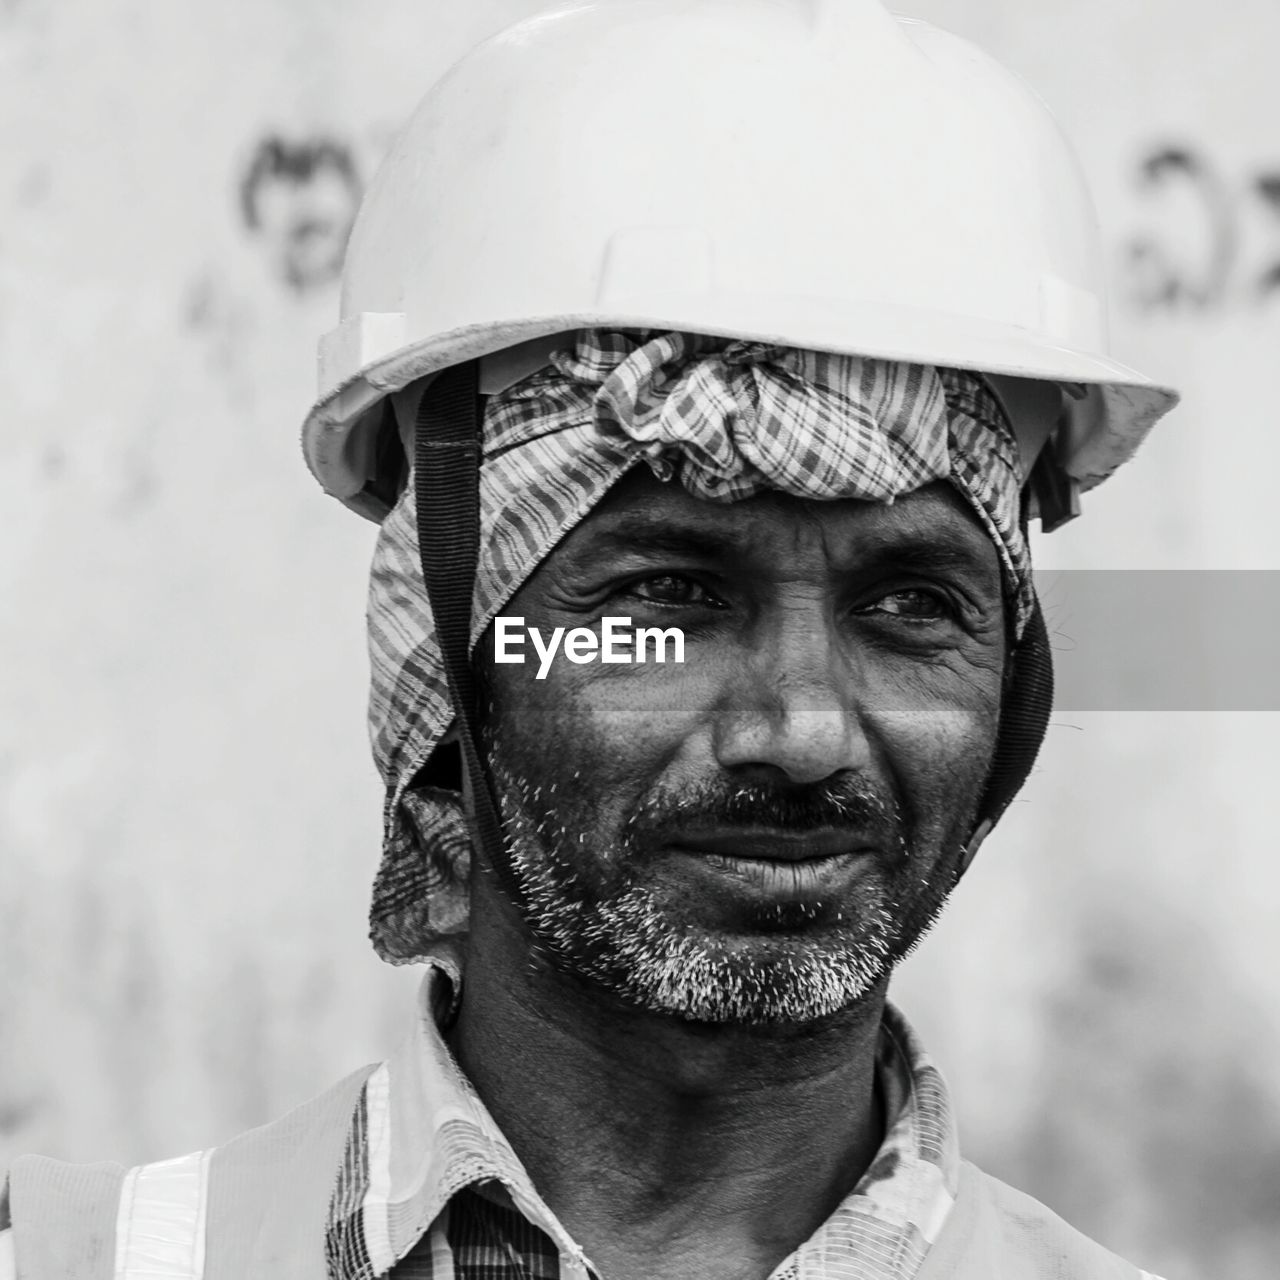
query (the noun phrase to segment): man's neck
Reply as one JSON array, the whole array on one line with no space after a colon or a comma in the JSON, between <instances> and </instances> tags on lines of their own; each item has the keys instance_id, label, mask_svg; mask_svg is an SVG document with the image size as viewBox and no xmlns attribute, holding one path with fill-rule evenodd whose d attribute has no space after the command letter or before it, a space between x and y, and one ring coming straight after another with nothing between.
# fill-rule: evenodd
<instances>
[{"instance_id":1,"label":"man's neck","mask_svg":"<svg viewBox=\"0 0 1280 1280\"><path fill-rule=\"evenodd\" d=\"M632 1009L530 957L529 944L507 920L475 903L462 1009L449 1037L452 1049L548 1204L607 1280L667 1277L764 1277L823 1223L869 1165L883 1138L884 1120L875 1084L875 1052L884 993L881 989L856 1009L816 1028L765 1030L697 1025Z\"/></svg>"}]
</instances>

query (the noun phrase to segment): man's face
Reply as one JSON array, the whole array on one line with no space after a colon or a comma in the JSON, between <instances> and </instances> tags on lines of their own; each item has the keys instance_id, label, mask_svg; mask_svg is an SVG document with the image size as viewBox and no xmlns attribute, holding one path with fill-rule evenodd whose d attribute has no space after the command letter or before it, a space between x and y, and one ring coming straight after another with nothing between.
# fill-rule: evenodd
<instances>
[{"instance_id":1,"label":"man's face","mask_svg":"<svg viewBox=\"0 0 1280 1280\"><path fill-rule=\"evenodd\" d=\"M558 546L502 613L550 635L555 627L599 629L604 617L631 617L634 627L681 628L685 637L684 663L582 664L558 655L542 680L532 653L523 665L485 663L492 700L484 731L529 931L553 965L644 1009L708 1023L801 1024L838 1012L876 989L934 919L954 881L992 757L1001 697L1006 622L995 546L949 486L936 484L886 506L855 501L815 502L772 493L726 506L701 501L643 471L633 472Z\"/></svg>"}]
</instances>

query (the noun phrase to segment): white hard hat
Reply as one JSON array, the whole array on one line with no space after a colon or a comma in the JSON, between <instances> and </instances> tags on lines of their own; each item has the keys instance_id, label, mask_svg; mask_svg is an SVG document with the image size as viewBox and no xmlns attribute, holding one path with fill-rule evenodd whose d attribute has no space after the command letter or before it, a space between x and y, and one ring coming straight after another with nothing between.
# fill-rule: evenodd
<instances>
[{"instance_id":1,"label":"white hard hat","mask_svg":"<svg viewBox=\"0 0 1280 1280\"><path fill-rule=\"evenodd\" d=\"M377 519L393 497L379 481L384 398L426 375L473 358L489 357L489 378L542 353L548 336L601 325L698 332L989 373L1008 404L1054 390L1038 434L1056 431L1055 454L1073 484L1088 489L1128 457L1177 395L1109 357L1102 253L1095 214L1072 152L1046 109L1024 84L971 44L920 22L893 17L875 0L587 0L531 16L471 49L432 87L397 141L366 197L348 247L339 326L320 343L320 396L304 423L304 456L326 491Z\"/></svg>"}]
</instances>

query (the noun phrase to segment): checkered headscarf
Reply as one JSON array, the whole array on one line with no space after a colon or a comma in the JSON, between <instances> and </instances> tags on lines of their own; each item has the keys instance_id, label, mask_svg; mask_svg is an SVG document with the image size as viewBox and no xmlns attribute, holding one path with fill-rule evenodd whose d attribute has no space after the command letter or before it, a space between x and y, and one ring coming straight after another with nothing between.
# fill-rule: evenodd
<instances>
[{"instance_id":1,"label":"checkered headscarf","mask_svg":"<svg viewBox=\"0 0 1280 1280\"><path fill-rule=\"evenodd\" d=\"M972 373L680 333L585 329L550 357L551 364L488 400L484 420L484 460L481 471L481 547L474 598L472 644L555 545L596 506L621 476L641 462L708 502L733 502L770 489L814 499L852 498L886 503L937 480L949 480L965 498L999 550L1015 632L1020 636L1033 604L1028 547L1021 527L1016 442L1003 410L983 378ZM411 785L454 719L417 552L415 489L411 482L381 528L373 561L368 616L372 680L369 716L375 760L386 785L383 857L374 890L370 934L381 957L396 963L416 961L436 938L466 931L470 844L457 793Z\"/></svg>"}]
</instances>

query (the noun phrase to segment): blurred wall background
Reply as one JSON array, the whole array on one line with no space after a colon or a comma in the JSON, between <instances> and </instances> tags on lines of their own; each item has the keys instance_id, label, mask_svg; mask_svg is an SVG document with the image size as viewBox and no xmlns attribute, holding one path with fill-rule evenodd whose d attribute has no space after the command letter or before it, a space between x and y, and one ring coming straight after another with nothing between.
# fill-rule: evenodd
<instances>
[{"instance_id":1,"label":"blurred wall background","mask_svg":"<svg viewBox=\"0 0 1280 1280\"><path fill-rule=\"evenodd\" d=\"M336 317L336 276L354 207L396 125L469 29L494 27L536 1L223 0L222 4L0 0L0 1167L21 1151L131 1163L213 1144L285 1110L395 1043L416 975L380 966L365 943L364 907L378 848L380 793L364 740L363 588L373 530L318 493L298 456L297 429L312 390L314 340ZM1072 711L1059 712L1036 775L896 988L955 1087L968 1155L1169 1280L1269 1278L1280 1243L1280 960L1275 713ZM1116 479L1086 499L1087 518L1037 544L1041 568L1278 569L1274 382L1280 323L1280 11L1268 0L1039 0L904 0L903 9L976 39L1035 85L1074 139L1093 183L1114 266L1117 354L1185 390L1185 404ZM1071 612L1049 593L1050 628L1071 645Z\"/></svg>"}]
</instances>

